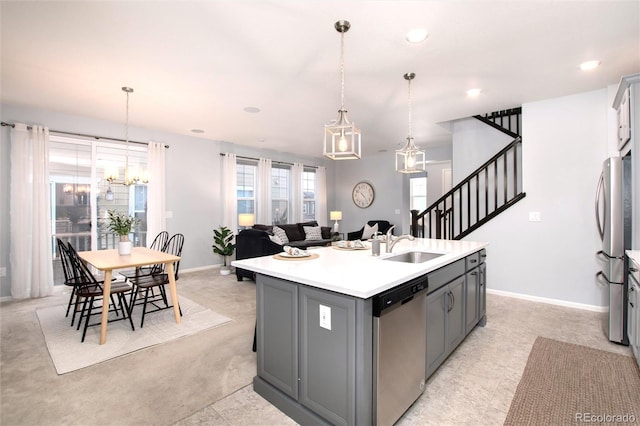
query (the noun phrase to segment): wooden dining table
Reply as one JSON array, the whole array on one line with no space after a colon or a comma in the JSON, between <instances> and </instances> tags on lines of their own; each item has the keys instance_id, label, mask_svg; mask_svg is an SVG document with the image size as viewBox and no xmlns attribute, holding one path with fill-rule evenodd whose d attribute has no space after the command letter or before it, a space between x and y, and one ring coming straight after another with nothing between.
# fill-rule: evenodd
<instances>
[{"instance_id":1,"label":"wooden dining table","mask_svg":"<svg viewBox=\"0 0 640 426\"><path fill-rule=\"evenodd\" d=\"M172 299L176 323L181 324L180 308L179 308L174 269L174 263L180 260L179 256L143 247L133 247L130 255L119 255L117 249L85 251L78 252L79 257L84 261L99 270L104 272L103 300L108 301L110 297L112 274L114 270L145 266L159 264L165 264L167 273L169 280L170 294ZM101 322L100 345L105 344L108 323L109 303L103 303L102 310Z\"/></svg>"}]
</instances>

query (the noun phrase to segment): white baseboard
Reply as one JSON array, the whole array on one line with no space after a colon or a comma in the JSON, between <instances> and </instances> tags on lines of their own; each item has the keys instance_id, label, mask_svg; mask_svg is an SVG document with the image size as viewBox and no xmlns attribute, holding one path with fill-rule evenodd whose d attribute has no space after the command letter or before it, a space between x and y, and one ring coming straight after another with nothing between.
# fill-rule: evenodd
<instances>
[{"instance_id":1,"label":"white baseboard","mask_svg":"<svg viewBox=\"0 0 640 426\"><path fill-rule=\"evenodd\" d=\"M210 265L192 268L186 269L180 269L179 273L184 273L201 271L206 270L219 268L223 265L221 264L213 264L215 265Z\"/></svg>"},{"instance_id":2,"label":"white baseboard","mask_svg":"<svg viewBox=\"0 0 640 426\"><path fill-rule=\"evenodd\" d=\"M492 289L487 288L487 293L502 296L526 300L536 302L549 304L584 310L596 312L608 312L608 306L601 306L584 304L555 299L546 298L542 297L510 292Z\"/></svg>"}]
</instances>

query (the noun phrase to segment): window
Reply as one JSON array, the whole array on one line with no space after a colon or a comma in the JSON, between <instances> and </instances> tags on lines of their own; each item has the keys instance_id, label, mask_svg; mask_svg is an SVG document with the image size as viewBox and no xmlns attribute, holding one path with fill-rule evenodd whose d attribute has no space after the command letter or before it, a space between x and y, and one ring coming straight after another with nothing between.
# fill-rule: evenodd
<instances>
[{"instance_id":1,"label":"window","mask_svg":"<svg viewBox=\"0 0 640 426\"><path fill-rule=\"evenodd\" d=\"M303 221L316 220L316 176L315 169L305 168L302 175L303 205Z\"/></svg>"},{"instance_id":2,"label":"window","mask_svg":"<svg viewBox=\"0 0 640 426\"><path fill-rule=\"evenodd\" d=\"M273 162L270 173L271 196L270 205L273 225L290 223L293 219L290 212L294 211L292 191L292 168L290 164ZM256 189L258 184L257 161L243 158L236 161L237 178L237 214L248 213L255 214L257 209ZM316 173L314 168L305 167L302 176L303 203L302 208L304 221L316 219Z\"/></svg>"},{"instance_id":3,"label":"window","mask_svg":"<svg viewBox=\"0 0 640 426\"><path fill-rule=\"evenodd\" d=\"M427 207L427 173L421 173L410 176L410 210L417 210L420 212L424 211Z\"/></svg>"},{"instance_id":4,"label":"window","mask_svg":"<svg viewBox=\"0 0 640 426\"><path fill-rule=\"evenodd\" d=\"M289 166L277 165L272 165L271 174L272 181L271 186L272 224L275 225L289 223L290 184L291 171Z\"/></svg>"},{"instance_id":5,"label":"window","mask_svg":"<svg viewBox=\"0 0 640 426\"><path fill-rule=\"evenodd\" d=\"M256 185L257 165L254 163L242 160L238 160L237 165L237 210L238 214L245 213L255 214L255 201Z\"/></svg>"},{"instance_id":6,"label":"window","mask_svg":"<svg viewBox=\"0 0 640 426\"><path fill-rule=\"evenodd\" d=\"M104 178L106 170L119 170L119 179L123 178L127 157L130 168L147 169L147 147L136 144L128 148L123 144L51 135L49 154L50 210L52 226L52 239L54 258L54 283L59 284L64 281L58 258L56 239L71 243L77 251L111 249L117 247L118 236L107 229L107 210L121 211L138 217L141 223L132 234L134 246L146 246L146 223L147 189L145 185L126 186L119 184L110 185Z\"/></svg>"}]
</instances>

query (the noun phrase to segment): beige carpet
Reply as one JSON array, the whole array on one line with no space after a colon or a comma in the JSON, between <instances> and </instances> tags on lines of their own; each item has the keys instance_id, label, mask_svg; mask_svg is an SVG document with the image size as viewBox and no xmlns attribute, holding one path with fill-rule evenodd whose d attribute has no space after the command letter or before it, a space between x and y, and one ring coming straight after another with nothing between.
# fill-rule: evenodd
<instances>
[{"instance_id":1,"label":"beige carpet","mask_svg":"<svg viewBox=\"0 0 640 426\"><path fill-rule=\"evenodd\" d=\"M504 425L564 425L586 423L609 424L640 424L640 370L633 358L600 350L545 338L538 337L534 343L521 379L518 385Z\"/></svg>"},{"instance_id":2,"label":"beige carpet","mask_svg":"<svg viewBox=\"0 0 640 426\"><path fill-rule=\"evenodd\" d=\"M176 323L173 309L169 309L147 314L143 328L139 328L141 307L136 307L132 316L136 330L132 331L128 321L120 321L109 323L107 333L107 344L99 345L100 326L89 327L84 343L81 343L82 329L78 330L70 325L71 318L65 318L66 304L37 309L36 313L43 332L46 344L58 374L63 374L86 367L145 348L176 339L227 323L232 319L203 307L183 296L179 296L183 317L180 325ZM98 321L100 317L94 317L92 321Z\"/></svg>"}]
</instances>

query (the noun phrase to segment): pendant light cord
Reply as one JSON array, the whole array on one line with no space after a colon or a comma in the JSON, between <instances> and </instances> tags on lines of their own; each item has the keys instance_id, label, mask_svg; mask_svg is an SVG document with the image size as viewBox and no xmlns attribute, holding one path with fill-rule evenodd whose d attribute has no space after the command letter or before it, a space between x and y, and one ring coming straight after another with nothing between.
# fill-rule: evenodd
<instances>
[{"instance_id":1,"label":"pendant light cord","mask_svg":"<svg viewBox=\"0 0 640 426\"><path fill-rule=\"evenodd\" d=\"M341 110L345 110L344 103L344 97L345 99L344 92L344 32L346 31L341 31L341 49L340 62L341 84Z\"/></svg>"},{"instance_id":2,"label":"pendant light cord","mask_svg":"<svg viewBox=\"0 0 640 426\"><path fill-rule=\"evenodd\" d=\"M408 122L409 128L409 137L411 140L412 136L412 108L411 87L411 79L409 79L408 82L408 90L409 110L409 118Z\"/></svg>"},{"instance_id":3,"label":"pendant light cord","mask_svg":"<svg viewBox=\"0 0 640 426\"><path fill-rule=\"evenodd\" d=\"M129 158L129 91L125 89L126 97L126 108L125 131L125 141L126 147L125 170L125 182L127 182L129 177L129 166L128 162Z\"/></svg>"}]
</instances>

